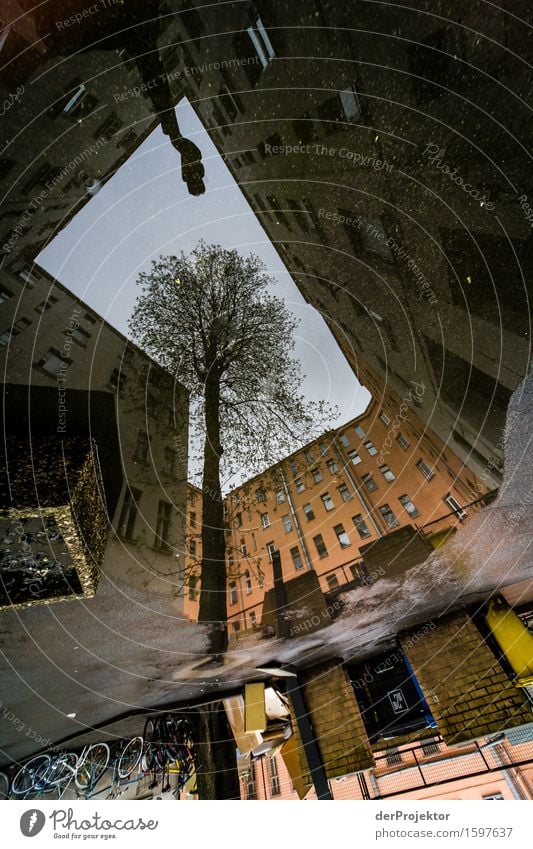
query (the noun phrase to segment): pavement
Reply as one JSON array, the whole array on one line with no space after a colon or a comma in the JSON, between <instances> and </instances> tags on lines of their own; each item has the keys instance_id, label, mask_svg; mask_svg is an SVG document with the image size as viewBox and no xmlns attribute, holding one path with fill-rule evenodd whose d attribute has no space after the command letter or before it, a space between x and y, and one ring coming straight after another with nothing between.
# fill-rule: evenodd
<instances>
[{"instance_id":1,"label":"pavement","mask_svg":"<svg viewBox=\"0 0 533 849\"><path fill-rule=\"evenodd\" d=\"M287 640L263 637L259 632L240 641L226 656L222 667L208 664L205 627L179 618L171 603L102 577L95 598L0 612L0 766L16 761L70 737L69 747L92 741L143 732L143 710L189 705L240 690L244 682L268 677L256 670L274 661L302 668L332 657L357 660L387 648L401 628L434 620L451 610L483 600L496 591L512 594L514 603L533 599L533 558L530 550L533 528L533 491L531 486L533 417L533 379L519 385L509 407L505 437L505 475L498 499L470 519L447 544L399 578L385 579L343 594L345 606L339 618L319 631Z\"/></svg>"}]
</instances>

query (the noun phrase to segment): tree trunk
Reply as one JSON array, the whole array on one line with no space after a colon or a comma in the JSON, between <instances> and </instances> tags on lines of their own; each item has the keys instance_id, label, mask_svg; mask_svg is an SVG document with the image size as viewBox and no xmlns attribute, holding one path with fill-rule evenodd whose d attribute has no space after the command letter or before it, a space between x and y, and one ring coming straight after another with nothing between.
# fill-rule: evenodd
<instances>
[{"instance_id":1,"label":"tree trunk","mask_svg":"<svg viewBox=\"0 0 533 849\"><path fill-rule=\"evenodd\" d=\"M220 440L220 376L215 365L209 370L205 386L205 414L206 436L204 449L203 478L202 560L201 575L201 589L199 611L199 622L211 623L209 651L216 658L227 649L226 563L223 506L220 483L220 459L222 452Z\"/></svg>"},{"instance_id":2,"label":"tree trunk","mask_svg":"<svg viewBox=\"0 0 533 849\"><path fill-rule=\"evenodd\" d=\"M236 744L223 707L222 702L214 705L207 705L198 709L195 726L197 743L195 747L197 754L197 785L199 798L203 800L240 799L240 791L236 753Z\"/></svg>"}]
</instances>

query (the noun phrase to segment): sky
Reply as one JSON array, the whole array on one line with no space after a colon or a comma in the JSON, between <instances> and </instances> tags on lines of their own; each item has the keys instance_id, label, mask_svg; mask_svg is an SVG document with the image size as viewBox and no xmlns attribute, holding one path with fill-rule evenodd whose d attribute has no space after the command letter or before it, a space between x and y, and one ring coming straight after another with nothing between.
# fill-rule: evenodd
<instances>
[{"instance_id":1,"label":"sky","mask_svg":"<svg viewBox=\"0 0 533 849\"><path fill-rule=\"evenodd\" d=\"M136 282L139 272L149 270L151 260L162 254L190 253L200 239L238 250L242 254L253 252L262 259L274 280L272 291L282 298L300 322L295 334L295 358L300 361L304 378L301 391L309 400L326 400L340 410L335 424L340 424L362 413L371 396L357 381L321 315L305 302L278 254L188 101L182 100L176 109L181 132L200 146L205 169L206 193L198 197L191 197L181 179L179 156L158 127L118 171L40 254L37 262L125 335L131 336L127 323L139 292Z\"/></svg>"}]
</instances>

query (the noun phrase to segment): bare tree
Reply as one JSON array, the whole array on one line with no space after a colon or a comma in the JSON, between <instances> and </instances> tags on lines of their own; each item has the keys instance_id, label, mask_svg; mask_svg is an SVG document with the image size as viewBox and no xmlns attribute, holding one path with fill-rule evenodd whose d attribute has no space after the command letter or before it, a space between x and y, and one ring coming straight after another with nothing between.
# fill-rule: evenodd
<instances>
[{"instance_id":1,"label":"bare tree","mask_svg":"<svg viewBox=\"0 0 533 849\"><path fill-rule=\"evenodd\" d=\"M190 390L194 426L203 434L203 507L201 585L199 622L212 623L210 649L216 656L227 648L226 611L226 566L221 471L231 476L239 472L248 476L275 462L323 430L325 419L333 413L325 403L308 404L300 393L301 375L299 365L291 356L296 321L283 302L270 291L271 281L261 260L253 254L243 258L238 252L201 242L190 255L161 257L152 263L151 271L140 275L142 290L129 325L141 346Z\"/></svg>"}]
</instances>

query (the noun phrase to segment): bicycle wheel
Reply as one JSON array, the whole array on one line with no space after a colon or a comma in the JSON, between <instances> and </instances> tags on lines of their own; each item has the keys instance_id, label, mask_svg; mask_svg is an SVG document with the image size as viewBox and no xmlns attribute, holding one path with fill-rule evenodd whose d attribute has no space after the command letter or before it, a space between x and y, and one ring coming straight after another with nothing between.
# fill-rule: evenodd
<instances>
[{"instance_id":1,"label":"bicycle wheel","mask_svg":"<svg viewBox=\"0 0 533 849\"><path fill-rule=\"evenodd\" d=\"M38 783L42 781L42 777L46 772L49 766L51 759L49 755L40 755L33 758L24 765L17 773L12 781L11 792L14 795L24 795L30 792Z\"/></svg>"},{"instance_id":2,"label":"bicycle wheel","mask_svg":"<svg viewBox=\"0 0 533 849\"><path fill-rule=\"evenodd\" d=\"M98 743L88 747L78 767L75 777L75 782L78 789L86 791L92 790L104 773L108 766L110 758L110 750L108 745L104 743Z\"/></svg>"},{"instance_id":3,"label":"bicycle wheel","mask_svg":"<svg viewBox=\"0 0 533 849\"><path fill-rule=\"evenodd\" d=\"M138 736L130 740L122 751L118 761L117 772L120 779L124 779L128 778L140 762L143 751L144 742L142 737Z\"/></svg>"},{"instance_id":4,"label":"bicycle wheel","mask_svg":"<svg viewBox=\"0 0 533 849\"><path fill-rule=\"evenodd\" d=\"M57 788L73 779L76 772L78 761L78 756L72 752L67 753L62 753L52 758L48 769L43 777L48 785L52 788Z\"/></svg>"},{"instance_id":5,"label":"bicycle wheel","mask_svg":"<svg viewBox=\"0 0 533 849\"><path fill-rule=\"evenodd\" d=\"M4 800L9 798L9 780L7 776L4 772L0 772L0 800Z\"/></svg>"}]
</instances>

